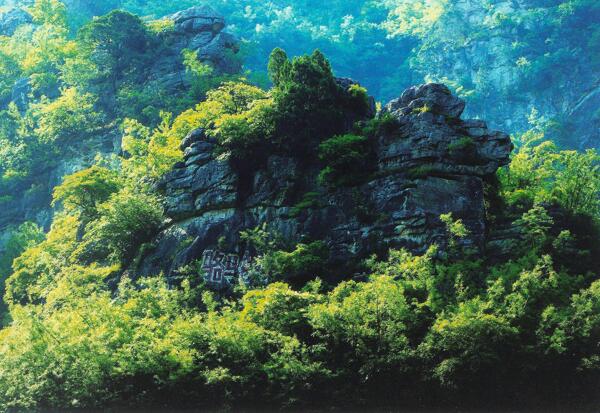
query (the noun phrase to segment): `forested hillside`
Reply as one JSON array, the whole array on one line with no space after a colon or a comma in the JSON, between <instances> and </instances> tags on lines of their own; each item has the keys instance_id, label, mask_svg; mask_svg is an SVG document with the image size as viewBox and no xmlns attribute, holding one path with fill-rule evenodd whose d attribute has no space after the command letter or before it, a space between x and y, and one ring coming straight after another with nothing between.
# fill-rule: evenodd
<instances>
[{"instance_id":1,"label":"forested hillside","mask_svg":"<svg viewBox=\"0 0 600 413\"><path fill-rule=\"evenodd\" d=\"M60 0L0 1L0 272L3 293L0 336L0 410L5 411L175 410L206 411L336 410L381 411L596 411L600 399L600 193L599 117L600 7L596 1L371 0L343 1L248 1Z\"/></svg>"},{"instance_id":2,"label":"forested hillside","mask_svg":"<svg viewBox=\"0 0 600 413\"><path fill-rule=\"evenodd\" d=\"M308 53L317 48L330 57L337 72L360 80L383 103L395 97L404 89L425 79L445 82L469 101L469 114L479 116L510 133L522 133L529 128L529 118L532 114L551 124L553 136L569 147L589 147L598 145L598 55L600 51L600 7L595 0L505 1L460 0L456 1L438 0L330 1L325 9L309 0L282 1L215 1L209 4L228 18L231 31L245 41L245 61L248 68L263 73L270 50L280 46L293 55ZM98 2L68 0L67 5L71 11L71 26L76 27L92 15L103 14L115 8L123 8L139 15L157 18L196 5L198 1L109 0ZM583 122L594 122L595 128L580 127Z\"/></svg>"}]
</instances>

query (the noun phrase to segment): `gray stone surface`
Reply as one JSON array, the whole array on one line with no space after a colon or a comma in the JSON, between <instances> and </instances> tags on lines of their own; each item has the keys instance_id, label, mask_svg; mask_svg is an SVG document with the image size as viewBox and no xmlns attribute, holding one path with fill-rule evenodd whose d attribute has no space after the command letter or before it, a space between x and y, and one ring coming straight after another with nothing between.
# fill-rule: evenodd
<instances>
[{"instance_id":1,"label":"gray stone surface","mask_svg":"<svg viewBox=\"0 0 600 413\"><path fill-rule=\"evenodd\" d=\"M225 245L225 252L243 254L238 232L266 223L270 229L293 243L308 239L324 240L330 248L332 263L338 262L341 269L348 263L368 256L375 251L390 247L403 247L419 253L435 242L444 248L447 238L440 214L451 212L463 221L471 233L462 243L475 249L483 249L486 239L486 227L484 197L484 179L508 162L512 144L508 135L488 130L484 121L459 120L465 103L451 94L444 85L429 84L411 88L385 107L396 118L399 126L396 132L378 137L376 144L377 171L368 182L353 188L339 188L331 192L319 186L316 179L320 166L315 163L311 165L288 156L271 155L265 166L251 177L237 175L226 160L215 159L212 145L201 131L192 132L182 143L187 160L166 176L162 184L167 200L167 211L173 223L156 239L156 249L142 261L141 272L147 274L157 273L176 274L179 267L200 259L203 251ZM317 193L318 202L304 209L294 208L308 192ZM431 108L427 111L419 110L425 103ZM188 244L193 239L193 250Z\"/></svg>"},{"instance_id":2,"label":"gray stone surface","mask_svg":"<svg viewBox=\"0 0 600 413\"><path fill-rule=\"evenodd\" d=\"M150 69L149 80L158 84L170 90L180 90L190 86L191 78L183 64L181 53L185 49L197 52L198 57L201 61L212 65L217 72L231 74L240 72L241 64L235 55L239 52L239 41L233 35L223 31L226 26L225 18L209 6L196 6L164 18L174 21L174 29L163 34L166 47Z\"/></svg>"}]
</instances>

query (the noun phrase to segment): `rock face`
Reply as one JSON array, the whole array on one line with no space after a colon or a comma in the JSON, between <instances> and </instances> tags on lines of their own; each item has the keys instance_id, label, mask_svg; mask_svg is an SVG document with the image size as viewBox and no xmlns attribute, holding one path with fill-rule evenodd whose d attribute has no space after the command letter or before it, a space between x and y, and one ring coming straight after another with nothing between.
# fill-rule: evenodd
<instances>
[{"instance_id":1,"label":"rock face","mask_svg":"<svg viewBox=\"0 0 600 413\"><path fill-rule=\"evenodd\" d=\"M396 130L378 137L376 143L377 171L368 182L356 187L327 190L316 184L319 165L306 165L291 157L271 155L265 167L252 176L238 176L225 161L213 157L214 143L200 130L192 132L182 143L186 159L164 178L161 187L166 196L166 210L172 221L156 240L154 249L143 259L140 270L144 275L162 271L174 277L180 267L214 254L218 249L226 256L248 257L249 253L240 242L239 232L266 223L270 229L290 241L322 240L329 246L331 263L343 270L346 264L388 247L404 247L419 253L435 242L444 247L447 237L440 215L451 211L454 217L462 219L471 233L463 244L480 249L485 243L486 225L484 199L484 180L509 161L512 144L508 135L488 130L485 122L477 120L460 120L465 104L441 84L429 84L411 88L386 106L384 111L392 115L398 122Z\"/></svg>"},{"instance_id":2,"label":"rock face","mask_svg":"<svg viewBox=\"0 0 600 413\"><path fill-rule=\"evenodd\" d=\"M139 86L157 85L173 93L184 90L190 86L190 80L182 61L182 51L186 48L198 51L199 58L212 64L218 73L235 73L240 69L240 65L234 54L238 51L238 41L231 35L224 32L225 22L224 18L209 7L194 7L169 17L174 23L173 29L163 34L163 46L153 67L148 69L147 84ZM18 225L25 221L33 221L47 228L51 222L53 211L50 205L53 188L61 183L63 176L68 175L91 166L97 154L108 155L121 152L120 139L117 130L109 128L106 132L98 134L89 140L65 149L53 165L10 191L11 198L0 203L0 255L3 249L3 242L8 228ZM0 34L10 34L21 24L31 22L31 16L19 8L15 8L0 16ZM28 77L17 80L13 88L11 100L16 103L20 110L27 110L30 88ZM10 102L0 102L1 108Z\"/></svg>"},{"instance_id":3,"label":"rock face","mask_svg":"<svg viewBox=\"0 0 600 413\"><path fill-rule=\"evenodd\" d=\"M210 63L218 72L232 74L241 71L241 63L235 56L239 50L239 43L235 36L223 31L226 26L225 20L223 16L208 6L197 6L177 13L165 18L173 23L173 28L163 34L164 42L167 46L150 71L149 81L155 81L169 89L173 89L189 87L190 83L189 75L183 64L181 54L184 49L195 51L201 61Z\"/></svg>"},{"instance_id":4,"label":"rock face","mask_svg":"<svg viewBox=\"0 0 600 413\"><path fill-rule=\"evenodd\" d=\"M7 12L0 14L0 36L12 36L15 32L18 27L24 24L31 23L33 19L31 15L27 12L20 8L16 7L8 10Z\"/></svg>"},{"instance_id":5,"label":"rock face","mask_svg":"<svg viewBox=\"0 0 600 413\"><path fill-rule=\"evenodd\" d=\"M496 0L490 3L477 0L454 0L450 3L453 11L444 15L444 20L430 36L435 40L425 49L420 51L420 63L415 68L420 75L441 79L445 78L457 81L467 89L471 89L475 94L469 97L470 103L466 113L490 120L490 126L515 133L522 133L531 128L530 115L534 112L543 119L559 121L562 125L561 129L547 131L547 137L558 141L566 147L581 149L600 147L600 114L598 110L600 99L600 73L593 62L596 53L583 53L574 45L577 41L558 38L542 29L539 22L550 19L544 11L532 17L530 11L547 9L547 4L533 0ZM516 63L515 48L523 33L535 33L547 42L563 42L565 50L571 50L567 55L571 61L540 55L524 61L522 66ZM488 24L495 16L502 16L509 21L518 22L519 26L508 24ZM529 71L538 70L546 63L552 68L542 75L525 75ZM460 38L465 38L465 42L455 42ZM560 65L568 65L567 71Z\"/></svg>"}]
</instances>

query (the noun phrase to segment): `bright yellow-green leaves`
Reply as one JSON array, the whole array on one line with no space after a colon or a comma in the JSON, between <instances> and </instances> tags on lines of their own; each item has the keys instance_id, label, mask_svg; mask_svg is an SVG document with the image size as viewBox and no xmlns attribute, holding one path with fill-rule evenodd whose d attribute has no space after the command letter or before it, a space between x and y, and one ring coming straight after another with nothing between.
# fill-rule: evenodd
<instances>
[{"instance_id":1,"label":"bright yellow-green leaves","mask_svg":"<svg viewBox=\"0 0 600 413\"><path fill-rule=\"evenodd\" d=\"M60 98L53 101L49 101L43 100L41 103L33 105L32 110L37 121L37 126L35 132L41 141L47 143L56 143L60 142L67 143L71 140L88 136L92 133L98 131L101 126L101 119L100 114L95 111L95 106L96 98L92 95L88 93L80 93L74 88L62 89Z\"/></svg>"},{"instance_id":2,"label":"bright yellow-green leaves","mask_svg":"<svg viewBox=\"0 0 600 413\"><path fill-rule=\"evenodd\" d=\"M533 130L526 133L521 139L523 143L507 168L499 173L500 178L503 185L503 195L509 204L517 208L521 208L541 203L555 202L573 214L584 214L594 217L600 216L600 156L596 149L589 149L584 152L569 150L559 150L553 142L543 140L544 136L543 132Z\"/></svg>"},{"instance_id":3,"label":"bright yellow-green leaves","mask_svg":"<svg viewBox=\"0 0 600 413\"><path fill-rule=\"evenodd\" d=\"M401 0L399 1L385 1L389 4L390 10L388 18L383 25L391 37L400 36L424 36L443 14L446 8L447 0Z\"/></svg>"},{"instance_id":4,"label":"bright yellow-green leaves","mask_svg":"<svg viewBox=\"0 0 600 413\"><path fill-rule=\"evenodd\" d=\"M110 195L118 191L123 185L123 181L116 172L99 166L92 167L68 176L64 178L63 183L55 188L53 194L53 204L61 203L64 208L69 212L80 212L88 219L94 217L98 205L107 201Z\"/></svg>"},{"instance_id":5,"label":"bright yellow-green leaves","mask_svg":"<svg viewBox=\"0 0 600 413\"><path fill-rule=\"evenodd\" d=\"M124 133L122 147L129 157L121 160L124 174L130 178L139 180L150 179L156 179L168 172L175 163L183 159L183 154L179 147L181 138L172 122L171 114L162 113L162 120L159 126L152 131L137 121L129 119L125 120L123 127Z\"/></svg>"},{"instance_id":6,"label":"bright yellow-green leaves","mask_svg":"<svg viewBox=\"0 0 600 413\"><path fill-rule=\"evenodd\" d=\"M79 223L75 216L60 216L55 219L52 227L45 240L37 245L28 249L13 262L13 274L6 280L6 293L4 300L9 304L25 304L31 302L40 302L45 296L63 267L69 265L72 261L71 257L77 246L77 235Z\"/></svg>"}]
</instances>

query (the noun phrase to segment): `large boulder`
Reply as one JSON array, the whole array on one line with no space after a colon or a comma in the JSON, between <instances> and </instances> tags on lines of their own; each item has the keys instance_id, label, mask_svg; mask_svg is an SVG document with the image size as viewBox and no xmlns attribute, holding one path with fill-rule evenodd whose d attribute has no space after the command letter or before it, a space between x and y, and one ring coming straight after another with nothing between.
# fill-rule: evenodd
<instances>
[{"instance_id":1,"label":"large boulder","mask_svg":"<svg viewBox=\"0 0 600 413\"><path fill-rule=\"evenodd\" d=\"M419 254L435 243L443 249L447 242L446 228L439 215L450 212L465 223L470 234L462 241L464 247L481 250L486 242L486 216L484 198L484 183L499 167L508 163L512 145L509 135L489 130L484 121L459 119L465 104L443 85L428 84L408 90L384 109L396 119L396 129L381 134L375 142L377 169L369 181L356 187L327 190L316 182L321 165L289 156L271 155L264 166L252 176L235 174L227 161L214 157L214 145L201 130L192 132L182 143L186 158L160 184L166 196L166 207L172 223L155 241L156 250L149 252L138 269L143 275L162 272L175 279L180 268L196 260L204 262L207 280L217 283L233 282L237 276L243 276L245 266L253 252L240 241L239 232L264 224L291 243L322 239L330 250L330 262L341 274L372 253L390 248L406 248ZM303 202L309 194L313 202Z\"/></svg>"}]
</instances>

